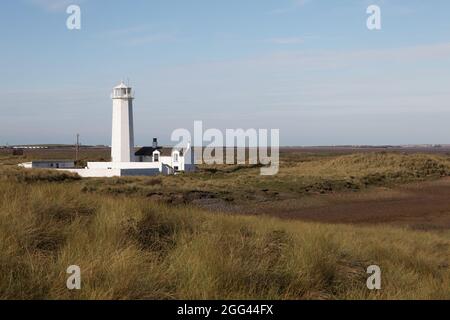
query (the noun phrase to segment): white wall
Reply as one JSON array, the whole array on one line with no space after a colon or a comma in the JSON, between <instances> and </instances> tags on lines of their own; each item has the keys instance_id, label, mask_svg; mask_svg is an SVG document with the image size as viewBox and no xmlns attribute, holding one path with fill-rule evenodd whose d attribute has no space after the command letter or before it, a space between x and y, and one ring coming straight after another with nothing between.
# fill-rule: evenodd
<instances>
[{"instance_id":1,"label":"white wall","mask_svg":"<svg viewBox=\"0 0 450 320\"><path fill-rule=\"evenodd\" d=\"M151 156L135 156L135 161L143 162L153 162L153 157ZM141 160L140 158L142 157L142 161Z\"/></svg>"},{"instance_id":2,"label":"white wall","mask_svg":"<svg viewBox=\"0 0 450 320\"><path fill-rule=\"evenodd\" d=\"M131 176L154 176L160 174L160 170L155 168L149 168L127 169L110 169L96 168L94 169L58 169L58 171L66 171L76 173L82 177L86 178L93 177L110 177Z\"/></svg>"},{"instance_id":3,"label":"white wall","mask_svg":"<svg viewBox=\"0 0 450 320\"><path fill-rule=\"evenodd\" d=\"M66 171L74 173L76 173L82 177L115 177L115 176L119 177L121 173L121 169L110 169L112 170L104 169L59 169L59 171Z\"/></svg>"},{"instance_id":4,"label":"white wall","mask_svg":"<svg viewBox=\"0 0 450 320\"><path fill-rule=\"evenodd\" d=\"M18 165L25 168L36 168L47 169L68 168L74 168L76 164L72 161L60 161L62 162L56 161L31 161L33 162L29 162L20 164Z\"/></svg>"},{"instance_id":5,"label":"white wall","mask_svg":"<svg viewBox=\"0 0 450 320\"><path fill-rule=\"evenodd\" d=\"M88 162L87 164L87 168L90 169L157 169L161 171L161 168L162 164L158 162Z\"/></svg>"},{"instance_id":6,"label":"white wall","mask_svg":"<svg viewBox=\"0 0 450 320\"><path fill-rule=\"evenodd\" d=\"M196 168L195 163L194 153L192 149L193 148L189 148L187 152L181 157L179 151L172 151L172 156L161 156L159 151L153 152L159 154L159 161L165 165L169 166L173 168L177 166L179 171L193 172ZM142 156L142 163L153 162L153 156ZM176 163L174 160L174 156L173 156L175 152L178 152L178 160ZM140 162L140 159L136 160Z\"/></svg>"}]
</instances>

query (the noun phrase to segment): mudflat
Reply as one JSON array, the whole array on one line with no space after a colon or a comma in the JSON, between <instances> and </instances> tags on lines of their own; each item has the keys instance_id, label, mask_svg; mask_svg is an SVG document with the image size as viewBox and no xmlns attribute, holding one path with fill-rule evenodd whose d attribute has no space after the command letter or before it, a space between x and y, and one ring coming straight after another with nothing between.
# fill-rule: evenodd
<instances>
[{"instance_id":1,"label":"mudflat","mask_svg":"<svg viewBox=\"0 0 450 320\"><path fill-rule=\"evenodd\" d=\"M339 193L318 196L307 205L297 205L291 201L284 204L279 204L279 208L271 207L258 207L258 214L271 215L288 219L296 219L308 221L332 223L359 224L383 224L383 223L408 226L412 228L428 230L435 229L450 229L450 178L444 178L436 181L417 182L391 188L377 188L357 193Z\"/></svg>"}]
</instances>

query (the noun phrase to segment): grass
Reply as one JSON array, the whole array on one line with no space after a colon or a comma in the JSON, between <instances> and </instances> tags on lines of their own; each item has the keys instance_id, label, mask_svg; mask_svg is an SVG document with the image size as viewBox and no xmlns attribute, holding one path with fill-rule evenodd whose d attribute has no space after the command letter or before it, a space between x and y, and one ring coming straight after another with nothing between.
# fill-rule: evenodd
<instances>
[{"instance_id":1,"label":"grass","mask_svg":"<svg viewBox=\"0 0 450 320\"><path fill-rule=\"evenodd\" d=\"M0 299L342 299L450 299L450 235L449 231L435 232L421 232L385 226L368 227L316 224L280 220L267 217L249 217L211 213L189 205L167 205L143 198L82 191L84 183L72 178L53 179L54 171L47 180L43 171L26 179L30 173L19 170L1 177L0 182ZM382 291L369 291L366 287L366 268L374 263L382 268ZM82 291L68 291L65 285L67 277L66 270L69 265L80 265L82 273ZM152 178L146 182L150 188L166 184L166 178ZM112 179L111 182L123 187L131 182L127 179ZM370 168L370 162L358 165Z\"/></svg>"},{"instance_id":2,"label":"grass","mask_svg":"<svg viewBox=\"0 0 450 320\"><path fill-rule=\"evenodd\" d=\"M412 182L436 179L450 175L450 157L442 155L420 154L378 153L317 156L308 155L298 156L296 162L291 155L282 155L281 167L279 173L274 176L259 176L259 168L254 166L201 166L200 172L180 176L156 177L124 178L118 179L92 179L84 183L84 191L89 192L108 194L147 197L165 202L182 204L214 199L222 201L221 205L234 204L239 206L268 201L275 202L282 200L297 200L310 195L327 194L339 192L354 192L377 186L392 186Z\"/></svg>"},{"instance_id":3,"label":"grass","mask_svg":"<svg viewBox=\"0 0 450 320\"><path fill-rule=\"evenodd\" d=\"M41 169L26 170L18 168L9 168L6 170L0 170L0 179L7 181L12 181L29 183L44 182L56 182L71 181L75 181L82 180L80 176L76 174L68 172L64 172L53 170L54 171Z\"/></svg>"},{"instance_id":4,"label":"grass","mask_svg":"<svg viewBox=\"0 0 450 320\"><path fill-rule=\"evenodd\" d=\"M263 216L224 215L216 205L214 212L199 208L198 201L221 200L230 204L251 204L266 202L277 208L277 200L316 201L310 195L340 192L355 192L376 186L388 186L414 181L430 180L450 175L450 161L446 155L388 153L300 155L282 154L280 174L273 177L258 176L258 167L203 167L197 174L160 177L143 177L81 180L77 175L54 171L17 169L14 165L19 159L1 154L0 164L0 299L450 299L450 234L448 230L420 231L384 225L370 226L334 225L282 220ZM66 287L66 268L71 265L80 265L82 274L82 291L69 291ZM382 271L382 291L371 291L366 288L367 266L378 264ZM30 156L26 155L20 161L27 161Z\"/></svg>"}]
</instances>

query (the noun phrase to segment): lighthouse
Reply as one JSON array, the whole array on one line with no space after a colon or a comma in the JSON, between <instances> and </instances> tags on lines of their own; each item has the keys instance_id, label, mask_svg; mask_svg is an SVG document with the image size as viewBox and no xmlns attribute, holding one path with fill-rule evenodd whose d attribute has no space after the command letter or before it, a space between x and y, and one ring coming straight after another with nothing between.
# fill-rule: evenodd
<instances>
[{"instance_id":1,"label":"lighthouse","mask_svg":"<svg viewBox=\"0 0 450 320\"><path fill-rule=\"evenodd\" d=\"M113 101L112 124L112 129L111 162L88 162L86 168L75 168L74 162L68 163L63 163L60 161L47 162L23 163L19 165L26 168L40 167L41 168L54 168L75 173L83 177L109 177L132 176L149 176L175 174L184 171L195 171L193 153L190 152L189 144L186 149L179 148L167 149L158 147L156 139L152 147L144 147L140 149L137 155L140 158L135 157L134 144L133 105L134 95L132 88L122 82L118 86L114 87L111 96Z\"/></svg>"},{"instance_id":2,"label":"lighthouse","mask_svg":"<svg viewBox=\"0 0 450 320\"><path fill-rule=\"evenodd\" d=\"M133 97L132 88L126 85L123 82L114 88L111 97L113 101L112 124L112 138L111 157L113 163L134 162L134 140L133 117Z\"/></svg>"}]
</instances>

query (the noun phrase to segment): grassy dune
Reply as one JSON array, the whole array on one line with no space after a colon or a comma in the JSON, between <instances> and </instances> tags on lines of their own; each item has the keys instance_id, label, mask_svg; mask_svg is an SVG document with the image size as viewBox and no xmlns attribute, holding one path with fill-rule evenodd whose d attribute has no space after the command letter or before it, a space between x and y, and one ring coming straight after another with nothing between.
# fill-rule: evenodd
<instances>
[{"instance_id":1,"label":"grassy dune","mask_svg":"<svg viewBox=\"0 0 450 320\"><path fill-rule=\"evenodd\" d=\"M450 299L450 235L449 231L435 232L420 232L384 226L369 227L317 224L278 220L266 217L249 217L210 213L188 205L167 205L138 196L133 197L95 191L86 187L98 180L82 181L72 175L8 169L2 172L0 180L0 299L177 299L237 299L241 298L298 299ZM305 162L283 170L275 181L294 174L293 186L302 178L312 176L342 179L353 177L358 180L377 171L372 158L365 160L356 155ZM446 158L423 159L412 163L395 158L382 169L386 178L398 179L398 172L406 172L406 179L421 179L447 173L448 165ZM153 189L170 186L176 189L184 182L194 180L194 176L156 178L118 179L108 180L122 187L133 184ZM222 172L200 174L196 185L182 186L186 188L218 187L229 177ZM382 272L382 290L370 292L366 287L366 268L373 264L380 265ZM71 265L80 265L82 274L82 291L70 291L66 289L66 268ZM226 189L243 188L240 180ZM218 176L215 182L207 175ZM252 169L244 173L250 177ZM411 174L411 167L418 168Z\"/></svg>"},{"instance_id":2,"label":"grassy dune","mask_svg":"<svg viewBox=\"0 0 450 320\"><path fill-rule=\"evenodd\" d=\"M260 168L256 166L201 166L200 172L180 176L109 179L92 179L84 183L85 191L96 193L119 195L135 195L150 197L170 203L189 203L196 200L211 199L218 199L223 200L228 204L246 205L250 203L291 199L297 200L308 195L327 194L337 192L354 192L377 186L390 186L410 182L434 179L450 175L450 157L441 155L420 154L379 153L368 153L362 154L317 156L311 155L286 156L282 154L280 172L274 176L261 176L259 172Z\"/></svg>"}]
</instances>

